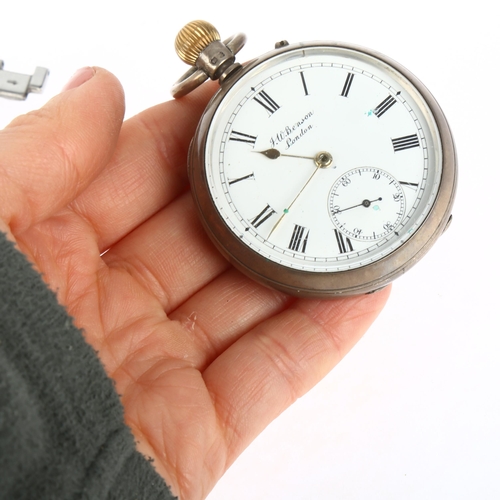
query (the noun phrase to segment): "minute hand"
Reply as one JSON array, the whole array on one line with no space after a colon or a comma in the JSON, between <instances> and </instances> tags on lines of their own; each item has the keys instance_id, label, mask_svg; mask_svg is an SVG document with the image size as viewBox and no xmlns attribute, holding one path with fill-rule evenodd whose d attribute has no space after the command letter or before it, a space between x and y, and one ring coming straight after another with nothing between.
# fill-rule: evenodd
<instances>
[{"instance_id":1,"label":"minute hand","mask_svg":"<svg viewBox=\"0 0 500 500\"><path fill-rule=\"evenodd\" d=\"M283 212L283 213L270 232L268 238L269 238L278 226L283 219L286 214L288 213L295 202L299 197L321 167L317 166L313 173L312 174L299 192L291 203Z\"/></svg>"}]
</instances>

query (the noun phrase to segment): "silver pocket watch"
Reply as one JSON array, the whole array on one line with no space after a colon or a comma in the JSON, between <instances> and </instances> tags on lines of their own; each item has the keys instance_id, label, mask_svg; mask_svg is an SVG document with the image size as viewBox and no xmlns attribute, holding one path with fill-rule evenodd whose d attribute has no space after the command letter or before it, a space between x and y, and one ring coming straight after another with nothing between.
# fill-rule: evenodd
<instances>
[{"instance_id":1,"label":"silver pocket watch","mask_svg":"<svg viewBox=\"0 0 500 500\"><path fill-rule=\"evenodd\" d=\"M456 187L457 165L453 139L444 115L434 98L418 79L398 63L372 50L344 43L314 41L292 44L279 42L274 50L243 65L235 62L235 55L245 43L245 35L238 34L222 42L215 28L205 21L194 21L183 28L175 39L178 56L192 66L173 86L172 95L180 98L209 78L219 80L220 88L206 108L191 144L188 160L188 169L192 192L202 223L215 245L234 266L258 282L296 296L328 298L372 292L385 286L418 262L448 226Z\"/></svg>"}]
</instances>

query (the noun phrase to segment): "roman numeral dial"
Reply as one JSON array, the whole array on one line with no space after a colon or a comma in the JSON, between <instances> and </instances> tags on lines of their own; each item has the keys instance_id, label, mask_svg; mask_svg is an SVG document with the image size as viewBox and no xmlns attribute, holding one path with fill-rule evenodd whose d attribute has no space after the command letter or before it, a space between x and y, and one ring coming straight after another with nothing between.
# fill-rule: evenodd
<instances>
[{"instance_id":1,"label":"roman numeral dial","mask_svg":"<svg viewBox=\"0 0 500 500\"><path fill-rule=\"evenodd\" d=\"M306 272L322 274L326 283L330 277L325 274L367 267L389 256L415 234L428 214L421 214L420 205L432 206L432 195L427 194L428 185L439 186L432 173L439 137L421 122L429 116L429 107L417 102L418 87L410 92L410 85L396 69L388 71L386 62L377 64L375 56L336 46L331 48L319 45L309 48L288 47L275 53L276 59L256 59L232 80L228 78L212 102L214 109L207 113L201 123L208 130L192 148L203 163L202 172L212 207L207 207L202 195L197 198L209 215L202 214L217 244L223 245L228 240L226 251L234 262L251 255L257 261L266 260L258 270L248 262L244 264L255 274L268 267L269 262L293 270L296 276Z\"/></svg>"}]
</instances>

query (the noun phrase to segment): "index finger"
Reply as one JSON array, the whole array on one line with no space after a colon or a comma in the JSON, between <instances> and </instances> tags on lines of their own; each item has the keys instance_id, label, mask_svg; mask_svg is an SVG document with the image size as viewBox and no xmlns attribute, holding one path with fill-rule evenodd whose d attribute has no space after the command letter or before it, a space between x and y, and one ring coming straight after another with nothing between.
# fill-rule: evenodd
<instances>
[{"instance_id":1,"label":"index finger","mask_svg":"<svg viewBox=\"0 0 500 500\"><path fill-rule=\"evenodd\" d=\"M97 235L99 248L104 251L187 190L187 154L190 141L194 134L201 115L216 87L209 82L182 99L169 101L151 108L131 118L124 123L113 158L106 168L87 190L78 197L72 205L73 209L91 223Z\"/></svg>"},{"instance_id":2,"label":"index finger","mask_svg":"<svg viewBox=\"0 0 500 500\"><path fill-rule=\"evenodd\" d=\"M122 123L124 110L123 91L117 79L103 68L85 68L87 80L76 87L68 89L55 97L41 109L18 117L0 133L0 172L2 181L0 185L0 217L10 226L13 233L20 232L49 217L65 206L83 191L107 163L113 151Z\"/></svg>"}]
</instances>

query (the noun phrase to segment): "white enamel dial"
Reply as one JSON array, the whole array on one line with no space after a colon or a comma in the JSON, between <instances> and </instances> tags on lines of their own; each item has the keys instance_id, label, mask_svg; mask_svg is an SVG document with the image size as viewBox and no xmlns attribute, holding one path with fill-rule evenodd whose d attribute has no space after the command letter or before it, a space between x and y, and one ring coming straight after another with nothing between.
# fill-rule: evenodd
<instances>
[{"instance_id":1,"label":"white enamel dial","mask_svg":"<svg viewBox=\"0 0 500 500\"><path fill-rule=\"evenodd\" d=\"M441 174L441 148L437 127L425 101L408 80L384 62L358 51L343 47L303 47L265 60L236 82L221 101L210 123L205 146L205 166L208 186L218 212L234 235L247 246L265 258L290 268L312 272L336 272L365 266L390 254L406 242L425 220L437 195ZM369 207L347 208L365 203Z\"/></svg>"}]
</instances>

